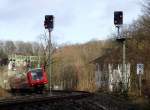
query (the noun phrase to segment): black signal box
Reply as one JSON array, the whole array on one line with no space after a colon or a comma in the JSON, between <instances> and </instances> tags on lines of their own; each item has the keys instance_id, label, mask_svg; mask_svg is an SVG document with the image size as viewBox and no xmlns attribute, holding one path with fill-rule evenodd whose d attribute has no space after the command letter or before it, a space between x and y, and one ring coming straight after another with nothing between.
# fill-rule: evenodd
<instances>
[{"instance_id":1,"label":"black signal box","mask_svg":"<svg viewBox=\"0 0 150 110\"><path fill-rule=\"evenodd\" d=\"M53 15L45 15L45 19L44 24L45 29L53 29L54 26L53 25L54 20L53 22L54 18Z\"/></svg>"},{"instance_id":2,"label":"black signal box","mask_svg":"<svg viewBox=\"0 0 150 110\"><path fill-rule=\"evenodd\" d=\"M121 11L115 11L114 14L114 24L117 25L122 25L123 23L123 12Z\"/></svg>"}]
</instances>

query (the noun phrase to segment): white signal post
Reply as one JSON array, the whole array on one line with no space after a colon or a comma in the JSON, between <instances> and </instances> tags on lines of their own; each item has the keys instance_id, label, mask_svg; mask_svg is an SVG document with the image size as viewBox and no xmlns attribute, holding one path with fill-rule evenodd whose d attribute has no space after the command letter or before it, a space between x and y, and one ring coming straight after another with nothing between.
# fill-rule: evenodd
<instances>
[{"instance_id":1,"label":"white signal post","mask_svg":"<svg viewBox=\"0 0 150 110\"><path fill-rule=\"evenodd\" d=\"M51 40L51 33L52 29L49 28L48 30L49 32L49 39L48 43L49 49L49 86L50 94L52 94L51 91L51 82L52 84L51 77L51 47L52 49Z\"/></svg>"},{"instance_id":2,"label":"white signal post","mask_svg":"<svg viewBox=\"0 0 150 110\"><path fill-rule=\"evenodd\" d=\"M141 91L142 85L142 76L144 73L144 64L137 64L137 74L139 77L139 94L141 97L142 91L141 93L142 89Z\"/></svg>"}]
</instances>

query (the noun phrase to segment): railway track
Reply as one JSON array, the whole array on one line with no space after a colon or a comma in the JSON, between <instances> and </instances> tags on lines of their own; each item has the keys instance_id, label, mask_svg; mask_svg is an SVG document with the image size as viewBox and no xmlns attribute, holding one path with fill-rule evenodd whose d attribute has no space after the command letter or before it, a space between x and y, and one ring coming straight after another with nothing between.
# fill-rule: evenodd
<instances>
[{"instance_id":1,"label":"railway track","mask_svg":"<svg viewBox=\"0 0 150 110\"><path fill-rule=\"evenodd\" d=\"M9 98L4 99L0 99L0 109L4 110L12 107L19 106L29 105L34 104L49 103L53 103L60 102L66 100L80 100L80 99L88 97L92 95L91 93L82 91L52 91L52 94L47 94L49 93L43 94L30 95L20 96L13 96Z\"/></svg>"},{"instance_id":2,"label":"railway track","mask_svg":"<svg viewBox=\"0 0 150 110\"><path fill-rule=\"evenodd\" d=\"M133 105L128 104L126 101L122 100L108 94L102 93L97 93L99 94L93 93L93 94L88 92L80 91L52 91L52 94L47 93L45 94L35 94L22 96L18 96L9 98L3 99L0 100L0 110L131 110L136 110L136 107Z\"/></svg>"}]
</instances>

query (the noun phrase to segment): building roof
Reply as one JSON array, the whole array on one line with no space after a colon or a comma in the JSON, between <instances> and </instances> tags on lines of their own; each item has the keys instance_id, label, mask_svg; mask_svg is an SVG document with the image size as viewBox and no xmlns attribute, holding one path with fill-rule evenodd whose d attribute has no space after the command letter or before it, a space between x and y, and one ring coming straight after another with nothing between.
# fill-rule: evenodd
<instances>
[{"instance_id":1,"label":"building roof","mask_svg":"<svg viewBox=\"0 0 150 110\"><path fill-rule=\"evenodd\" d=\"M122 60L122 52L120 48L115 48L117 49L106 49L106 52L102 55L99 57L98 57L91 61L91 62L95 64L96 63L102 64L106 63L104 64L111 63L119 63L120 62L121 64Z\"/></svg>"}]
</instances>

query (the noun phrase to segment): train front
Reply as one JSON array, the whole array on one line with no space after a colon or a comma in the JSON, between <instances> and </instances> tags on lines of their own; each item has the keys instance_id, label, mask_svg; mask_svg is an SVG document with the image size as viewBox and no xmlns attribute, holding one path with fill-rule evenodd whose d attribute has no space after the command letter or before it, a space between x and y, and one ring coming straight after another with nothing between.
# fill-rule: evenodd
<instances>
[{"instance_id":1,"label":"train front","mask_svg":"<svg viewBox=\"0 0 150 110\"><path fill-rule=\"evenodd\" d=\"M48 82L48 81L45 70L41 68L35 68L30 70L29 70L27 74L27 77L29 86L37 89L43 89L45 84L49 83Z\"/></svg>"}]
</instances>

